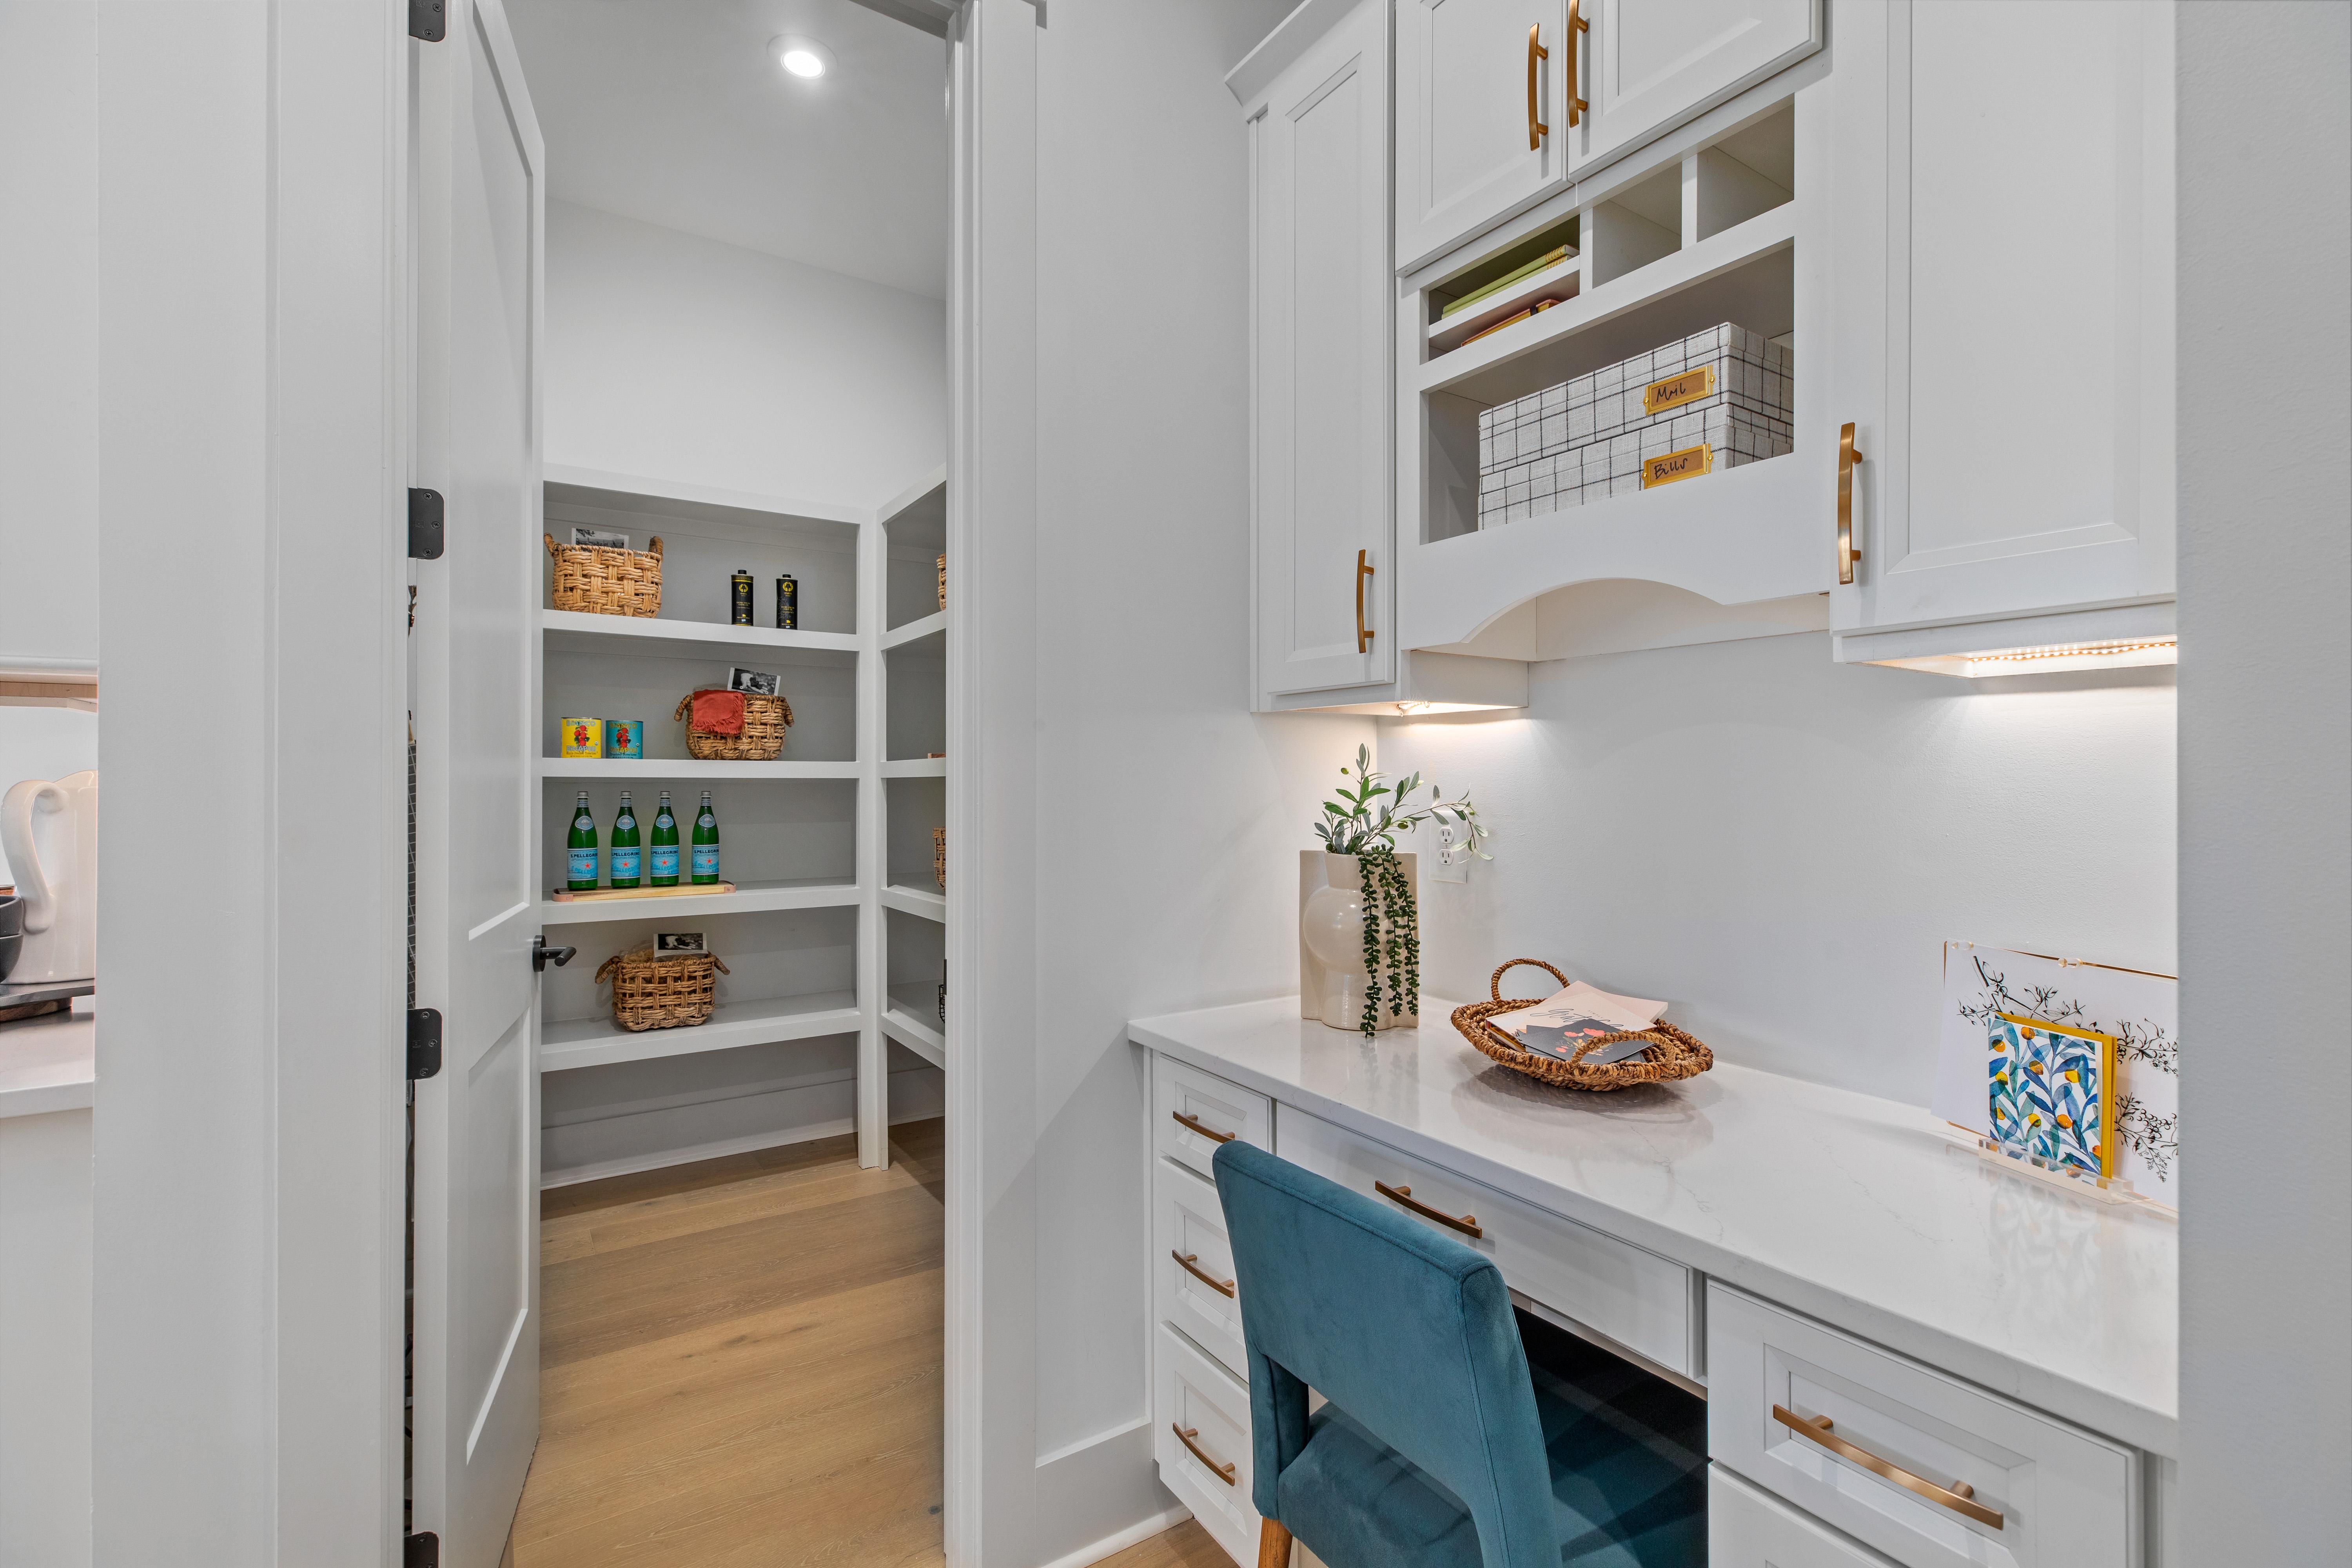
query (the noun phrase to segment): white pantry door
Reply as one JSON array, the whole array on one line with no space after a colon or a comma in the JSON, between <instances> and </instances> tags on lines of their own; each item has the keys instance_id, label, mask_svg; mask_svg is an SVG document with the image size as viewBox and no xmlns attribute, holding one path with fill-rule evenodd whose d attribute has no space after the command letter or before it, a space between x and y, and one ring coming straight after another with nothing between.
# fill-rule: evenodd
<instances>
[{"instance_id":1,"label":"white pantry door","mask_svg":"<svg viewBox=\"0 0 2352 1568\"><path fill-rule=\"evenodd\" d=\"M416 483L446 498L446 552L438 561L419 563L416 627L418 1005L443 1014L443 1067L416 1086L414 1530L440 1535L442 1568L495 1568L539 1435L538 985L530 952L536 928L534 715L539 596L543 148L498 0L455 0L444 42L412 44L415 70Z\"/></svg>"}]
</instances>

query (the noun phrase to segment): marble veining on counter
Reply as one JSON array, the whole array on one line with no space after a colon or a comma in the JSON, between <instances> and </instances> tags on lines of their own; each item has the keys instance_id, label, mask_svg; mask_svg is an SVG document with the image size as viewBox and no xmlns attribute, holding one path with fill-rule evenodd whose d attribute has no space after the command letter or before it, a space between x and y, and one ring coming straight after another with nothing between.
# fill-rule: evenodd
<instances>
[{"instance_id":1,"label":"marble veining on counter","mask_svg":"<svg viewBox=\"0 0 2352 1568\"><path fill-rule=\"evenodd\" d=\"M93 1107L95 1096L95 1017L88 1013L72 1013L16 1021L0 1026L0 1119Z\"/></svg>"},{"instance_id":2,"label":"marble veining on counter","mask_svg":"<svg viewBox=\"0 0 2352 1568\"><path fill-rule=\"evenodd\" d=\"M1990 1165L1925 1110L1724 1063L1695 1079L1595 1094L1550 1088L1489 1061L1449 1026L1450 1003L1424 996L1422 1028L1365 1037L1300 1018L1293 997L1132 1020L1130 1039L1305 1110L2128 1444L2178 1458L2178 1226L2161 1215L2084 1199Z\"/></svg>"}]
</instances>

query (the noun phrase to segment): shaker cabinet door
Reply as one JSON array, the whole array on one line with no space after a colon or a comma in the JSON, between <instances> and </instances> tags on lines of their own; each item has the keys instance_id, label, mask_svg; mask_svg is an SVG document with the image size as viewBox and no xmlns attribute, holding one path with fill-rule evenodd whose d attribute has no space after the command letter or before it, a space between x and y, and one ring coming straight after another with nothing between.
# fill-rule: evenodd
<instances>
[{"instance_id":1,"label":"shaker cabinet door","mask_svg":"<svg viewBox=\"0 0 2352 1568\"><path fill-rule=\"evenodd\" d=\"M1408 271L1566 184L1571 139L1566 99L1569 0L1402 0L1397 5L1396 265Z\"/></svg>"},{"instance_id":2,"label":"shaker cabinet door","mask_svg":"<svg viewBox=\"0 0 2352 1568\"><path fill-rule=\"evenodd\" d=\"M1388 30L1384 0L1365 0L1277 79L1250 119L1254 195L1256 701L1282 694L1392 680L1395 669L1388 328Z\"/></svg>"},{"instance_id":3,"label":"shaker cabinet door","mask_svg":"<svg viewBox=\"0 0 2352 1568\"><path fill-rule=\"evenodd\" d=\"M2159 600L2172 595L2174 441L2172 8L2063 0L1915 0L1889 5L1842 7L1833 95L1829 428L1854 425L1851 524L1861 558L1845 584L1833 557L1838 521L1823 516L1821 541L1835 630L1867 630Z\"/></svg>"},{"instance_id":4,"label":"shaker cabinet door","mask_svg":"<svg viewBox=\"0 0 2352 1568\"><path fill-rule=\"evenodd\" d=\"M1570 159L1580 174L1626 153L1821 48L1823 37L1822 0L1586 0L1580 15L1591 26L1577 42L1578 79L1570 85L1591 102L1570 134Z\"/></svg>"}]
</instances>

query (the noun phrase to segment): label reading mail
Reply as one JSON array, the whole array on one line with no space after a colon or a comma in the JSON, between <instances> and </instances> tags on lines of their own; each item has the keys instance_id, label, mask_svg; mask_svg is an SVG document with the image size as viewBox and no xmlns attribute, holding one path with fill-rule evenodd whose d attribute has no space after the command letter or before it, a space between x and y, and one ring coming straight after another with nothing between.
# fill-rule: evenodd
<instances>
[{"instance_id":1,"label":"label reading mail","mask_svg":"<svg viewBox=\"0 0 2352 1568\"><path fill-rule=\"evenodd\" d=\"M1648 459L1644 462L1643 471L1643 488L1646 489L1708 473L1711 469L1711 447L1707 444L1703 444Z\"/></svg>"},{"instance_id":2,"label":"label reading mail","mask_svg":"<svg viewBox=\"0 0 2352 1568\"><path fill-rule=\"evenodd\" d=\"M1711 364L1648 384L1643 392L1644 414L1652 415L1711 396L1716 390L1716 371Z\"/></svg>"}]
</instances>

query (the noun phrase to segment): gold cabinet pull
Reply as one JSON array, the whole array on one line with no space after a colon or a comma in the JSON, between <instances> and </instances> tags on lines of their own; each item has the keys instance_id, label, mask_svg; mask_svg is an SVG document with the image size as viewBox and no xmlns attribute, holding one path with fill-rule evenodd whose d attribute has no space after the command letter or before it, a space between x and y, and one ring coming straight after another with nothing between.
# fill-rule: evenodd
<instances>
[{"instance_id":1,"label":"gold cabinet pull","mask_svg":"<svg viewBox=\"0 0 2352 1568\"><path fill-rule=\"evenodd\" d=\"M1234 1141L1235 1135L1219 1132L1202 1123L1195 1118L1180 1111L1171 1113L1172 1120L1188 1130L1221 1144Z\"/></svg>"},{"instance_id":2,"label":"gold cabinet pull","mask_svg":"<svg viewBox=\"0 0 2352 1568\"><path fill-rule=\"evenodd\" d=\"M1837 485L1837 524L1838 583L1843 585L1854 583L1854 568L1862 554L1854 543L1853 521L1853 498L1855 464L1864 459L1855 444L1855 425L1850 421L1842 426L1839 448Z\"/></svg>"},{"instance_id":3,"label":"gold cabinet pull","mask_svg":"<svg viewBox=\"0 0 2352 1568\"><path fill-rule=\"evenodd\" d=\"M1198 1436L1197 1428L1185 1428L1171 1421L1171 1429L1195 1458L1229 1487L1235 1485L1235 1463L1230 1462L1220 1465L1193 1440Z\"/></svg>"},{"instance_id":4,"label":"gold cabinet pull","mask_svg":"<svg viewBox=\"0 0 2352 1568\"><path fill-rule=\"evenodd\" d=\"M1197 1254L1181 1254L1171 1248L1171 1257L1196 1279L1230 1300L1235 1298L1235 1282L1231 1280L1220 1281L1197 1268Z\"/></svg>"},{"instance_id":5,"label":"gold cabinet pull","mask_svg":"<svg viewBox=\"0 0 2352 1568\"><path fill-rule=\"evenodd\" d=\"M1411 1186L1391 1186L1376 1180L1376 1191L1413 1213L1475 1238L1483 1238L1483 1231L1473 1215L1453 1216L1412 1199Z\"/></svg>"},{"instance_id":6,"label":"gold cabinet pull","mask_svg":"<svg viewBox=\"0 0 2352 1568\"><path fill-rule=\"evenodd\" d=\"M1833 1434L1832 1421L1828 1416L1801 1417L1777 1404L1772 1407L1772 1418L1799 1436L1914 1493L1997 1531L2004 1528L2004 1514L1973 1501L1973 1489L1964 1482L1947 1488L1923 1479Z\"/></svg>"},{"instance_id":7,"label":"gold cabinet pull","mask_svg":"<svg viewBox=\"0 0 2352 1568\"><path fill-rule=\"evenodd\" d=\"M1527 73L1528 118L1530 150L1538 150L1549 127L1538 120L1538 62L1549 58L1549 51L1539 45L1539 23L1530 26L1528 43Z\"/></svg>"},{"instance_id":8,"label":"gold cabinet pull","mask_svg":"<svg viewBox=\"0 0 2352 1568\"><path fill-rule=\"evenodd\" d=\"M1580 0L1570 0L1566 33L1566 74L1570 127L1574 130L1580 122L1580 117L1590 107L1586 100L1579 96L1579 52L1577 33L1589 33L1590 22L1580 15Z\"/></svg>"},{"instance_id":9,"label":"gold cabinet pull","mask_svg":"<svg viewBox=\"0 0 2352 1568\"><path fill-rule=\"evenodd\" d=\"M1355 587L1355 606L1358 650L1360 654L1368 651L1370 643L1376 635L1375 631L1368 626L1365 613L1364 584L1366 578L1375 574L1376 569L1368 561L1368 551L1360 549L1356 566Z\"/></svg>"}]
</instances>

